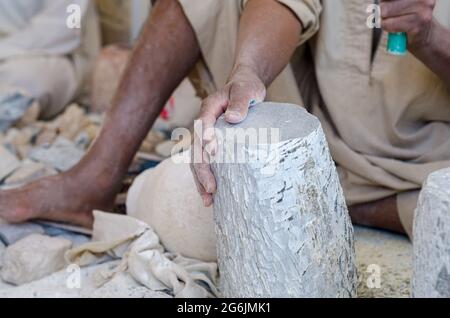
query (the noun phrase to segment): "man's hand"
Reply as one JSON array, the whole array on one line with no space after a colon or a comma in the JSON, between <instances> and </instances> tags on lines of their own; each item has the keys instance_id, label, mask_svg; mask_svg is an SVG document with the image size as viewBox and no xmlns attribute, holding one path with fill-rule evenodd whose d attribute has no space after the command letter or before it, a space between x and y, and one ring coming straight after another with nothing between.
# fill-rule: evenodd
<instances>
[{"instance_id":1,"label":"man's hand","mask_svg":"<svg viewBox=\"0 0 450 318\"><path fill-rule=\"evenodd\" d=\"M413 50L422 48L430 44L433 32L436 26L436 22L433 18L433 13L436 2L436 0L380 0L381 18L382 16L381 26L385 31L394 33L397 32L405 32L408 37L409 47Z\"/></svg>"},{"instance_id":2,"label":"man's hand","mask_svg":"<svg viewBox=\"0 0 450 318\"><path fill-rule=\"evenodd\" d=\"M209 161L210 155L213 155L216 147L216 142L214 134L214 127L217 119L224 113L226 121L232 124L236 124L241 122L246 119L249 107L264 101L266 94L266 89L264 84L254 71L250 67L244 66L238 66L232 73L228 82L223 88L206 98L203 102L199 119L202 124L202 132L195 131L194 152L194 158L201 158L201 163L194 162L192 168L197 187L205 206L210 206L213 202L212 196L216 191L216 182L209 165Z\"/></svg>"}]
</instances>

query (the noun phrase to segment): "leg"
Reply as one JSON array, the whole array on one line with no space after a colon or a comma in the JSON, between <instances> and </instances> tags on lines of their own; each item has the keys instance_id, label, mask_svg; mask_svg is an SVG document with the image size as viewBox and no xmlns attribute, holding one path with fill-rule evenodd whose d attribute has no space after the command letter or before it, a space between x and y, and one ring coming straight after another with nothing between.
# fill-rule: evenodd
<instances>
[{"instance_id":1,"label":"leg","mask_svg":"<svg viewBox=\"0 0 450 318\"><path fill-rule=\"evenodd\" d=\"M355 205L349 207L349 211L353 224L378 228L400 233L405 234L405 230L401 222L397 206L397 196L393 196L388 198L372 202Z\"/></svg>"},{"instance_id":2,"label":"leg","mask_svg":"<svg viewBox=\"0 0 450 318\"><path fill-rule=\"evenodd\" d=\"M188 74L200 56L200 50L194 33L177 0L158 0L131 57L112 105L106 116L102 130L90 150L78 165L66 173L39 181L17 190L0 192L0 216L11 222L19 222L30 219L43 219L74 223L85 226L92 226L92 209L111 209L115 196L120 189L122 179L140 145L172 92Z\"/></svg>"}]
</instances>

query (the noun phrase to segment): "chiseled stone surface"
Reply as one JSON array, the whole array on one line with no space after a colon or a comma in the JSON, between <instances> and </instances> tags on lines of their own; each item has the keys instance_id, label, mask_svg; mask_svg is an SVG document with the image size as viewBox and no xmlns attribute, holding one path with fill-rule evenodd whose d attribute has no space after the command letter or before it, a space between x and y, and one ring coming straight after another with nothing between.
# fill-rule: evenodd
<instances>
[{"instance_id":1,"label":"chiseled stone surface","mask_svg":"<svg viewBox=\"0 0 450 318\"><path fill-rule=\"evenodd\" d=\"M214 209L218 246L219 267L221 275L221 289L225 297L356 297L356 274L353 235L353 230L336 171L319 120L298 106L286 104L263 103L252 108L246 121L233 127L220 118L217 125L225 141L219 139L219 154L231 154L235 146L238 154L250 156L246 163L216 163L212 165L218 185ZM278 128L280 133L279 141L274 140L276 132L272 131L266 141L262 140L264 132L260 131L256 145L250 146L232 140L230 133L243 129Z\"/></svg>"},{"instance_id":2,"label":"chiseled stone surface","mask_svg":"<svg viewBox=\"0 0 450 318\"><path fill-rule=\"evenodd\" d=\"M421 192L419 199L418 206L415 213L414 230L414 251L413 264L412 297L437 297L450 298L450 168L432 173L428 178Z\"/></svg>"},{"instance_id":3,"label":"chiseled stone surface","mask_svg":"<svg viewBox=\"0 0 450 318\"><path fill-rule=\"evenodd\" d=\"M0 273L0 277L6 282L15 285L20 285L40 279L62 269L65 265L64 253L72 246L71 242L65 239L59 238L53 238L38 234L32 234L10 246L6 250L3 257L3 265Z\"/></svg>"}]
</instances>

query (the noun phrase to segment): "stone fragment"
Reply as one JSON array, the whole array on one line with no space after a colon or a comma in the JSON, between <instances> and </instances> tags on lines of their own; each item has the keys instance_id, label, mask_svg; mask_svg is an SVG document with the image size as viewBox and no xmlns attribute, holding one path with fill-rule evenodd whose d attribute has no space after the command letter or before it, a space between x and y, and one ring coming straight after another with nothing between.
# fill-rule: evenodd
<instances>
[{"instance_id":1,"label":"stone fragment","mask_svg":"<svg viewBox=\"0 0 450 318\"><path fill-rule=\"evenodd\" d=\"M4 253L3 266L0 272L0 276L4 281L18 286L40 279L60 270L63 269L66 264L64 257L64 253L71 248L72 243L66 239L49 237L38 234L33 234L8 247Z\"/></svg>"},{"instance_id":2,"label":"stone fragment","mask_svg":"<svg viewBox=\"0 0 450 318\"><path fill-rule=\"evenodd\" d=\"M163 133L157 131L151 130L145 139L141 146L140 151L140 152L149 153L154 153L157 146L163 142L166 138Z\"/></svg>"},{"instance_id":3,"label":"stone fragment","mask_svg":"<svg viewBox=\"0 0 450 318\"><path fill-rule=\"evenodd\" d=\"M68 107L64 113L55 120L55 125L58 127L59 135L69 140L73 140L78 134L82 130L89 125L89 121L84 110L76 104L73 104Z\"/></svg>"},{"instance_id":4,"label":"stone fragment","mask_svg":"<svg viewBox=\"0 0 450 318\"><path fill-rule=\"evenodd\" d=\"M39 117L41 110L41 108L39 103L36 99L24 114L19 120L19 121L15 123L15 126L19 128L23 128L28 127L37 121Z\"/></svg>"},{"instance_id":5,"label":"stone fragment","mask_svg":"<svg viewBox=\"0 0 450 318\"><path fill-rule=\"evenodd\" d=\"M97 124L91 124L85 128L84 131L88 136L91 143L96 137L97 137L101 129L101 126Z\"/></svg>"},{"instance_id":6,"label":"stone fragment","mask_svg":"<svg viewBox=\"0 0 450 318\"><path fill-rule=\"evenodd\" d=\"M450 298L450 167L430 174L421 191L414 219L413 233L414 245L412 287L412 296L420 298Z\"/></svg>"},{"instance_id":7,"label":"stone fragment","mask_svg":"<svg viewBox=\"0 0 450 318\"><path fill-rule=\"evenodd\" d=\"M217 193L214 198L214 218L216 222L217 247L221 279L221 290L224 296L236 298L258 297L315 297L355 297L357 284L354 248L353 229L335 167L319 120L300 107L288 104L262 103L252 108L246 121L237 125L228 125L223 118L218 119L217 134L219 143L218 154L212 166L217 182Z\"/></svg>"},{"instance_id":8,"label":"stone fragment","mask_svg":"<svg viewBox=\"0 0 450 318\"><path fill-rule=\"evenodd\" d=\"M33 102L33 98L25 93L14 87L0 85L0 131L3 132L10 128L12 125L24 115Z\"/></svg>"},{"instance_id":9,"label":"stone fragment","mask_svg":"<svg viewBox=\"0 0 450 318\"><path fill-rule=\"evenodd\" d=\"M57 137L58 135L56 128L50 128L46 126L44 126L44 127L37 137L35 143L37 146L48 145L52 144Z\"/></svg>"},{"instance_id":10,"label":"stone fragment","mask_svg":"<svg viewBox=\"0 0 450 318\"><path fill-rule=\"evenodd\" d=\"M7 245L11 245L24 238L30 235L35 234L44 234L44 228L38 224L32 223L13 224L9 224L5 223L6 224L0 224L0 240L2 241Z\"/></svg>"},{"instance_id":11,"label":"stone fragment","mask_svg":"<svg viewBox=\"0 0 450 318\"><path fill-rule=\"evenodd\" d=\"M0 146L0 182L3 180L20 167L20 162L11 152L1 145Z\"/></svg>"},{"instance_id":12,"label":"stone fragment","mask_svg":"<svg viewBox=\"0 0 450 318\"><path fill-rule=\"evenodd\" d=\"M46 166L45 164L29 160L25 160L20 167L5 180L5 185L17 186L25 184L36 180L40 178L52 175L56 175L57 171L53 169Z\"/></svg>"},{"instance_id":13,"label":"stone fragment","mask_svg":"<svg viewBox=\"0 0 450 318\"><path fill-rule=\"evenodd\" d=\"M19 146L24 145L31 143L32 139L38 134L40 129L35 126L31 126L20 129L14 128L9 129L5 137L4 143L12 145L15 148Z\"/></svg>"},{"instance_id":14,"label":"stone fragment","mask_svg":"<svg viewBox=\"0 0 450 318\"><path fill-rule=\"evenodd\" d=\"M86 150L89 146L92 140L90 138L87 132L83 131L81 131L73 140L75 147L81 150Z\"/></svg>"},{"instance_id":15,"label":"stone fragment","mask_svg":"<svg viewBox=\"0 0 450 318\"><path fill-rule=\"evenodd\" d=\"M42 163L59 171L67 171L79 162L84 155L84 151L79 149L70 141L62 137L58 137L54 143L50 146L42 146L34 148L30 153L30 158L34 160Z\"/></svg>"},{"instance_id":16,"label":"stone fragment","mask_svg":"<svg viewBox=\"0 0 450 318\"><path fill-rule=\"evenodd\" d=\"M4 139L3 143L9 147L20 159L26 158L31 147L32 140L36 137L40 130L40 129L35 126L30 126L19 130L20 129L13 128L9 129Z\"/></svg>"}]
</instances>

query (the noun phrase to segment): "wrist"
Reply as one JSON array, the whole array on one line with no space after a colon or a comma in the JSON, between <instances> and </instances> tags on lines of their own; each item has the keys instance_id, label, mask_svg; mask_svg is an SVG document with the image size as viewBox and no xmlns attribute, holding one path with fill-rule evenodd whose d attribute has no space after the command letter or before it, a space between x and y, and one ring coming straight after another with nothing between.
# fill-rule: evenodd
<instances>
[{"instance_id":1,"label":"wrist","mask_svg":"<svg viewBox=\"0 0 450 318\"><path fill-rule=\"evenodd\" d=\"M242 80L243 78L252 79L256 79L263 83L265 87L266 86L266 82L263 77L259 68L255 66L250 63L244 63L240 62L235 64L229 77L228 82L230 82L234 80Z\"/></svg>"},{"instance_id":2,"label":"wrist","mask_svg":"<svg viewBox=\"0 0 450 318\"><path fill-rule=\"evenodd\" d=\"M439 50L440 46L440 41L442 41L442 26L434 19L433 19L428 29L427 33L422 42L412 46L410 51L419 58L434 54Z\"/></svg>"}]
</instances>

